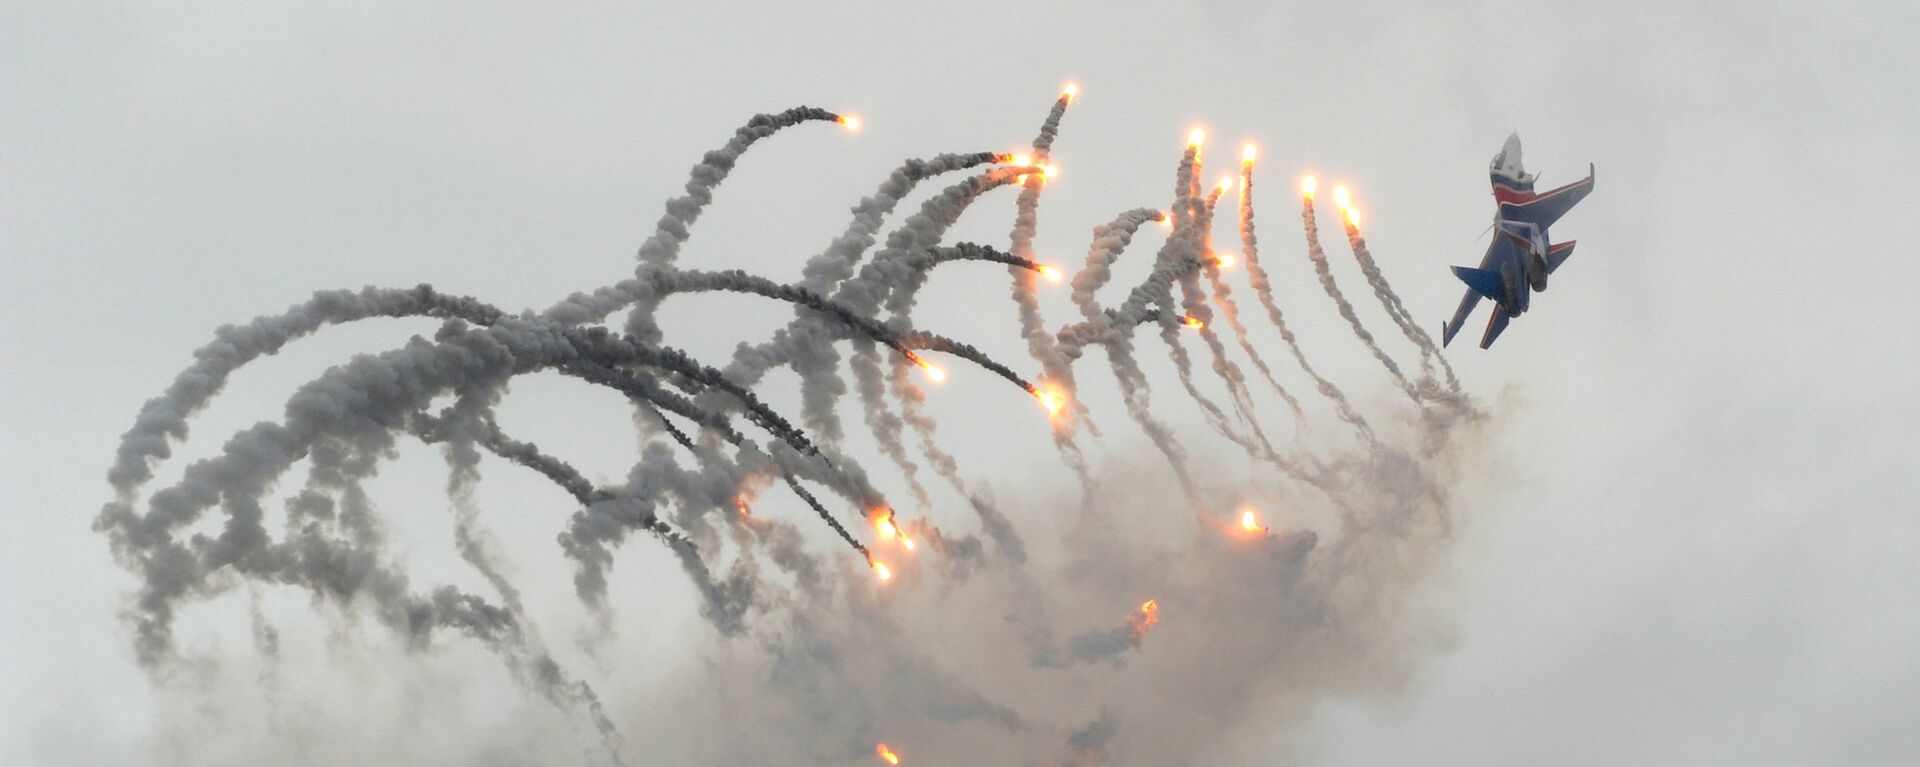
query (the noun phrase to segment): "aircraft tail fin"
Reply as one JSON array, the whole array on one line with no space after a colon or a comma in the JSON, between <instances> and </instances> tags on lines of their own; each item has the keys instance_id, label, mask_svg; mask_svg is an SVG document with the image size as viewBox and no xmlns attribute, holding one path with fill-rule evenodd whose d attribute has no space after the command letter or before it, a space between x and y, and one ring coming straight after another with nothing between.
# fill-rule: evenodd
<instances>
[{"instance_id":1,"label":"aircraft tail fin","mask_svg":"<svg viewBox=\"0 0 1920 767\"><path fill-rule=\"evenodd\" d=\"M1553 245L1549 250L1546 257L1546 262L1549 274L1557 270L1572 254L1577 241L1570 240Z\"/></svg>"},{"instance_id":2,"label":"aircraft tail fin","mask_svg":"<svg viewBox=\"0 0 1920 767\"><path fill-rule=\"evenodd\" d=\"M1503 307L1497 308L1489 322L1480 344L1480 348L1487 350L1507 326L1511 317Z\"/></svg>"},{"instance_id":3,"label":"aircraft tail fin","mask_svg":"<svg viewBox=\"0 0 1920 767\"><path fill-rule=\"evenodd\" d=\"M1503 285L1499 274L1490 270L1458 266L1453 266L1452 270L1457 277L1475 292L1486 298L1498 301L1502 300L1503 292Z\"/></svg>"}]
</instances>

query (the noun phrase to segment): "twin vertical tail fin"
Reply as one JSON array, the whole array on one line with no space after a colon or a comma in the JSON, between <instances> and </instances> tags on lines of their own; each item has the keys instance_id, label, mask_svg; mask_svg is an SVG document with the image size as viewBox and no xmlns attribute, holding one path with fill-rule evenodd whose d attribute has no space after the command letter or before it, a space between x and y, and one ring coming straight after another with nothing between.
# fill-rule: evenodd
<instances>
[{"instance_id":1,"label":"twin vertical tail fin","mask_svg":"<svg viewBox=\"0 0 1920 767\"><path fill-rule=\"evenodd\" d=\"M1573 239L1551 246L1546 256L1546 262L1549 273L1556 270L1571 256L1576 243Z\"/></svg>"},{"instance_id":2,"label":"twin vertical tail fin","mask_svg":"<svg viewBox=\"0 0 1920 767\"><path fill-rule=\"evenodd\" d=\"M1487 350L1507 326L1511 317L1504 307L1497 307L1486 329L1479 347Z\"/></svg>"}]
</instances>

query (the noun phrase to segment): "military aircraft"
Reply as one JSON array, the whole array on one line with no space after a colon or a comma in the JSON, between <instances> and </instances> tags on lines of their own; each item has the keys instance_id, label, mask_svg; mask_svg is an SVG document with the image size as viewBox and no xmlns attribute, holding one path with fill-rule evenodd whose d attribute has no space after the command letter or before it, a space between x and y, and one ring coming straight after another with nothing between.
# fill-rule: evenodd
<instances>
[{"instance_id":1,"label":"military aircraft","mask_svg":"<svg viewBox=\"0 0 1920 767\"><path fill-rule=\"evenodd\" d=\"M1549 275L1560 267L1573 252L1575 241L1552 243L1548 236L1548 228L1592 191L1594 180L1592 165L1585 179L1542 193L1533 192L1536 175L1526 173L1522 164L1520 140L1514 133L1490 164L1490 179L1497 206L1493 238L1478 268L1454 266L1452 272L1469 287L1451 320L1442 324L1443 345L1448 344L1483 297L1495 301L1497 305L1479 345L1487 349L1506 327L1510 319L1526 312L1532 292L1545 291Z\"/></svg>"}]
</instances>

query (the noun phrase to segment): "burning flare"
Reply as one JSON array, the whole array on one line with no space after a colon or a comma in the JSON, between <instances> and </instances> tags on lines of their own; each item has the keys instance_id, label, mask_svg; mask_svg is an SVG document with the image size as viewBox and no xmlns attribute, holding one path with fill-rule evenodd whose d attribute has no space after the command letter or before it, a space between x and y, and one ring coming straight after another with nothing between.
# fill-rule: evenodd
<instances>
[{"instance_id":1,"label":"burning flare","mask_svg":"<svg viewBox=\"0 0 1920 767\"><path fill-rule=\"evenodd\" d=\"M883 515L876 518L875 523L876 530L881 537L898 540L908 551L914 550L915 546L912 540L894 521L894 513L888 509ZM888 575L882 575L882 580L886 579Z\"/></svg>"},{"instance_id":2,"label":"burning flare","mask_svg":"<svg viewBox=\"0 0 1920 767\"><path fill-rule=\"evenodd\" d=\"M840 115L836 122L850 130L857 131L861 125L861 121L857 116L849 115Z\"/></svg>"},{"instance_id":3,"label":"burning flare","mask_svg":"<svg viewBox=\"0 0 1920 767\"><path fill-rule=\"evenodd\" d=\"M1052 265L1046 264L1039 264L1038 271L1042 277L1052 282L1060 282L1064 276L1062 270Z\"/></svg>"},{"instance_id":4,"label":"burning flare","mask_svg":"<svg viewBox=\"0 0 1920 767\"><path fill-rule=\"evenodd\" d=\"M900 761L899 757L883 742L878 742L875 749L877 755L889 765L898 765ZM1071 85L1068 95L1071 96Z\"/></svg>"},{"instance_id":5,"label":"burning flare","mask_svg":"<svg viewBox=\"0 0 1920 767\"><path fill-rule=\"evenodd\" d=\"M1317 182L1314 176L1309 175L1302 178L1301 188L1303 197L1310 200L1314 198L1317 187Z\"/></svg>"},{"instance_id":6,"label":"burning flare","mask_svg":"<svg viewBox=\"0 0 1920 767\"><path fill-rule=\"evenodd\" d=\"M1071 101L1077 97L1077 92L1078 88L1077 83L1068 83L1063 90L1063 96L1069 101Z\"/></svg>"},{"instance_id":7,"label":"burning flare","mask_svg":"<svg viewBox=\"0 0 1920 767\"><path fill-rule=\"evenodd\" d=\"M1341 210L1348 225L1357 228L1360 222L1360 216L1357 208L1353 206L1350 193L1345 185L1335 187L1334 191L1336 204Z\"/></svg>"},{"instance_id":8,"label":"burning flare","mask_svg":"<svg viewBox=\"0 0 1920 767\"><path fill-rule=\"evenodd\" d=\"M1032 393L1035 397L1048 411L1050 416L1057 416L1065 406L1065 395L1056 388L1049 386L1035 388Z\"/></svg>"},{"instance_id":9,"label":"burning flare","mask_svg":"<svg viewBox=\"0 0 1920 767\"><path fill-rule=\"evenodd\" d=\"M1033 167L1034 159L1030 154L1015 154L1011 157L1013 166L1022 167ZM1029 177L1029 174L1020 174L1015 180L1017 184L1024 185ZM1047 166L1041 166L1043 177L1047 174Z\"/></svg>"},{"instance_id":10,"label":"burning flare","mask_svg":"<svg viewBox=\"0 0 1920 767\"><path fill-rule=\"evenodd\" d=\"M1242 155L1243 163L1250 164L1254 163L1257 154L1257 150L1254 144L1249 143L1244 146Z\"/></svg>"},{"instance_id":11,"label":"burning flare","mask_svg":"<svg viewBox=\"0 0 1920 767\"><path fill-rule=\"evenodd\" d=\"M1200 329L1206 327L1206 323L1198 318L1191 315L1180 315L1180 322L1184 325L1191 328Z\"/></svg>"},{"instance_id":12,"label":"burning flare","mask_svg":"<svg viewBox=\"0 0 1920 767\"><path fill-rule=\"evenodd\" d=\"M1266 528L1259 523L1258 515L1255 510L1249 508L1244 510L1241 516L1241 527L1243 531L1251 533L1264 531Z\"/></svg>"},{"instance_id":13,"label":"burning flare","mask_svg":"<svg viewBox=\"0 0 1920 767\"><path fill-rule=\"evenodd\" d=\"M933 382L942 382L945 378L945 371L929 362L912 350L908 349L902 352L904 357L921 369Z\"/></svg>"},{"instance_id":14,"label":"burning flare","mask_svg":"<svg viewBox=\"0 0 1920 767\"><path fill-rule=\"evenodd\" d=\"M1190 132L1188 139L1188 146L1197 149L1204 143L1205 137L1204 129L1196 128Z\"/></svg>"},{"instance_id":15,"label":"burning flare","mask_svg":"<svg viewBox=\"0 0 1920 767\"><path fill-rule=\"evenodd\" d=\"M1153 599L1148 599L1139 608L1128 616L1129 638L1129 643L1135 650L1139 650L1147 633L1157 625L1158 621L1157 613L1158 609L1157 601Z\"/></svg>"},{"instance_id":16,"label":"burning flare","mask_svg":"<svg viewBox=\"0 0 1920 767\"><path fill-rule=\"evenodd\" d=\"M743 516L751 516L751 511L748 499L744 496L736 496L735 502L737 512Z\"/></svg>"},{"instance_id":17,"label":"burning flare","mask_svg":"<svg viewBox=\"0 0 1920 767\"><path fill-rule=\"evenodd\" d=\"M884 563L874 560L871 565L878 579L883 582L888 581L892 578L892 574L890 570Z\"/></svg>"},{"instance_id":18,"label":"burning flare","mask_svg":"<svg viewBox=\"0 0 1920 767\"><path fill-rule=\"evenodd\" d=\"M1235 178L1229 175L1227 176L1222 176L1217 185L1219 194L1224 195L1230 192L1234 187Z\"/></svg>"},{"instance_id":19,"label":"burning flare","mask_svg":"<svg viewBox=\"0 0 1920 767\"><path fill-rule=\"evenodd\" d=\"M1235 258L1233 253L1216 253L1215 262L1216 268L1223 269L1231 268L1235 262Z\"/></svg>"}]
</instances>

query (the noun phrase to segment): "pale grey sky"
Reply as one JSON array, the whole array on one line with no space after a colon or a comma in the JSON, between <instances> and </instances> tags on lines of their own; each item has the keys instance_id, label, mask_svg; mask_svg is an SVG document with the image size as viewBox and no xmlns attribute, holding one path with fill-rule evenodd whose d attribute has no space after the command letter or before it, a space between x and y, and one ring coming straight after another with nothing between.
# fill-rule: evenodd
<instances>
[{"instance_id":1,"label":"pale grey sky","mask_svg":"<svg viewBox=\"0 0 1920 767\"><path fill-rule=\"evenodd\" d=\"M1496 419L1459 498L1460 528L1412 608L1445 646L1421 653L1402 687L1318 700L1303 721L1240 723L1213 763L1438 764L1903 764L1919 755L1920 617L1909 589L1920 577L1919 370L1911 288L1920 272L1907 231L1920 169L1920 12L1896 3L1812 4L1739 11L1708 3L1223 3L721 4L498 10L455 4L11 4L0 16L0 344L11 363L0 389L0 762L25 764L171 763L245 758L180 737L205 724L141 674L117 614L134 583L91 529L116 439L219 325L277 311L321 288L431 284L518 310L619 279L689 165L752 113L806 103L861 115L861 132L803 125L753 150L696 230L686 262L788 279L844 225L845 211L902 158L942 151L1011 150L1028 140L1061 82L1082 85L1054 154L1063 171L1042 202L1040 252L1077 265L1092 226L1129 207L1165 205L1183 136L1203 124L1227 154L1244 139L1260 144L1261 237L1303 341L1341 385L1374 404L1394 393L1307 280L1291 189L1303 170L1355 184L1375 254L1416 318L1434 330L1461 293L1444 266L1476 262L1489 209L1483 163L1517 129L1542 184L1558 185L1597 165L1597 191L1555 229L1580 252L1490 352L1457 343L1448 358ZM578 670L640 713L652 689L698 684L712 640L671 561L637 542L621 552L625 591L616 655L657 660L615 672L583 660ZM352 715L356 675L407 667L404 656L337 652L310 669L347 680L290 705L321 735L359 728L457 748L476 727L551 712L503 682L471 691L432 662L378 691L371 713L450 686L468 691L456 713L396 724ZM1069 484L1032 409L971 373L936 394L933 410L966 471L1010 497ZM277 416L293 388L356 353L387 350L428 324L335 328L247 370L201 419L163 479L253 421ZM532 481L495 469L489 519L519 558L552 644L567 644L581 622L551 538L569 507ZM578 402L555 380L518 383L502 420L610 480L633 459L627 412L615 401ZM445 545L444 467L415 445L374 484L420 582L467 578ZM999 273L980 291L945 284L936 278L917 316L929 327L1026 363ZM713 360L776 326L787 313L701 297L667 318L669 338ZM183 644L210 654L249 655L244 595L185 612ZM1011 195L982 202L950 238L1005 243ZM1215 439L1170 379L1156 387L1156 408L1193 445ZM1115 455L1139 440L1105 380L1095 403ZM285 634L329 631L294 594L275 606ZM1378 304L1354 299L1376 333L1392 332ZM1403 338L1382 336L1405 365L1418 359ZM1064 322L1072 306L1050 293L1048 319ZM369 625L358 643L394 643ZM1363 283L1339 257L1350 295ZM1223 460L1223 482L1250 470Z\"/></svg>"}]
</instances>

